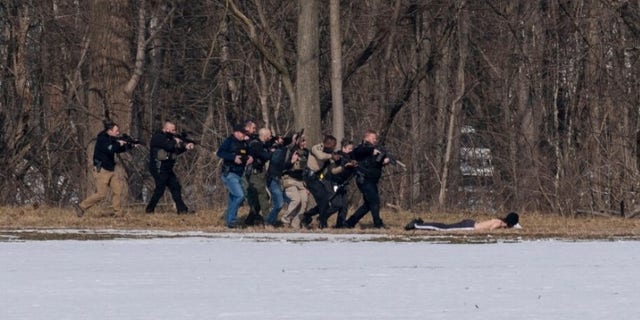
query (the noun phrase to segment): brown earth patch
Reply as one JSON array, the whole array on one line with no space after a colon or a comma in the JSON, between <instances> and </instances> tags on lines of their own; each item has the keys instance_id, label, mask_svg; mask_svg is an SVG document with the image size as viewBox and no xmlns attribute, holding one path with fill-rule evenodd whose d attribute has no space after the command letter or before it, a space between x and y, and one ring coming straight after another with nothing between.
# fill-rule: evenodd
<instances>
[{"instance_id":1,"label":"brown earth patch","mask_svg":"<svg viewBox=\"0 0 640 320\"><path fill-rule=\"evenodd\" d=\"M122 235L82 233L72 235L61 233L43 233L37 231L51 229L132 230L200 231L210 233L232 232L237 233L289 233L372 234L379 235L379 239L387 239L395 241L420 241L424 240L453 243L463 243L544 239L585 240L599 240L640 239L640 220L620 217L588 216L581 215L570 217L552 214L530 213L520 213L523 229L515 230L497 230L489 232L449 232L405 231L403 227L411 220L418 217L426 221L454 222L467 218L482 220L496 217L490 214L440 213L426 213L418 214L401 211L383 211L382 216L388 228L380 230L372 229L371 217L365 217L355 229L324 229L300 230L287 227L268 229L261 227L253 227L229 230L225 228L222 216L223 209L198 211L195 215L178 215L172 212L146 214L140 210L130 210L122 217L115 217L103 213L107 210L98 208L87 212L83 217L77 217L71 208L58 208L26 206L22 207L0 207L0 235L25 239L43 240L66 239L111 239ZM240 221L245 214L246 206L240 209ZM331 216L330 223L334 222L335 216Z\"/></svg>"}]
</instances>

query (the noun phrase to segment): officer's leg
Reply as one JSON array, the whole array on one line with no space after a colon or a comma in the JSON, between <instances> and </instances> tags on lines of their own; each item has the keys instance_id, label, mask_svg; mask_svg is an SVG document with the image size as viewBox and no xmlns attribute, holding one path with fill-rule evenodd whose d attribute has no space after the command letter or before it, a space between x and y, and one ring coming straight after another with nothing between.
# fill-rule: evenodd
<instances>
[{"instance_id":1,"label":"officer's leg","mask_svg":"<svg viewBox=\"0 0 640 320\"><path fill-rule=\"evenodd\" d=\"M148 204L145 209L145 213L150 213L154 212L156 206L159 200L163 195L168 182L168 178L167 174L162 173L152 170L152 175L154 179L155 183L155 188L151 198Z\"/></svg>"},{"instance_id":2,"label":"officer's leg","mask_svg":"<svg viewBox=\"0 0 640 320\"><path fill-rule=\"evenodd\" d=\"M359 222L362 217L367 214L370 210L369 204L367 200L366 193L366 183L357 181L357 185L359 189L363 196L363 203L352 215L352 216L347 219L346 223L347 227L352 228Z\"/></svg>"},{"instance_id":3,"label":"officer's leg","mask_svg":"<svg viewBox=\"0 0 640 320\"><path fill-rule=\"evenodd\" d=\"M260 207L258 199L258 193L256 183L255 185L256 177L253 175L249 175L244 178L246 182L245 195L247 202L249 206L249 212L245 221L245 225L252 225L259 223L258 214L259 216Z\"/></svg>"},{"instance_id":4,"label":"officer's leg","mask_svg":"<svg viewBox=\"0 0 640 320\"><path fill-rule=\"evenodd\" d=\"M380 201L379 192L377 187L377 183L373 182L369 182L367 186L367 194L366 196L372 216L374 224L374 228L380 228L384 227L383 221L380 216Z\"/></svg>"},{"instance_id":5,"label":"officer's leg","mask_svg":"<svg viewBox=\"0 0 640 320\"><path fill-rule=\"evenodd\" d=\"M96 187L96 192L81 202L79 206L82 210L86 210L94 205L99 202L105 199L108 193L109 189L109 182L113 173L102 169L99 173L94 170L93 174L95 179Z\"/></svg>"},{"instance_id":6,"label":"officer's leg","mask_svg":"<svg viewBox=\"0 0 640 320\"><path fill-rule=\"evenodd\" d=\"M336 228L342 228L346 227L346 217L348 208L347 207L347 194L343 191L339 191L334 198L333 205L334 203L337 210Z\"/></svg>"},{"instance_id":7,"label":"officer's leg","mask_svg":"<svg viewBox=\"0 0 640 320\"><path fill-rule=\"evenodd\" d=\"M274 225L277 221L278 215L284 205L284 192L281 185L280 181L275 179L271 179L268 186L270 191L272 201L272 207L267 217L267 223Z\"/></svg>"},{"instance_id":8,"label":"officer's leg","mask_svg":"<svg viewBox=\"0 0 640 320\"><path fill-rule=\"evenodd\" d=\"M322 214L323 212L323 202L325 202L323 198L324 191L324 187L320 180L316 178L311 178L306 180L306 184L316 203L317 209L317 213ZM315 213L310 210L303 214L301 218L301 222L304 226L308 226L312 222L312 217ZM323 227L321 222L320 228Z\"/></svg>"},{"instance_id":9,"label":"officer's leg","mask_svg":"<svg viewBox=\"0 0 640 320\"><path fill-rule=\"evenodd\" d=\"M237 224L237 213L239 208L241 204L244 200L245 196L241 180L243 179L237 174L235 173L229 173L222 176L222 180L229 192L229 201L227 209L225 214L226 222L227 227L231 228L235 228Z\"/></svg>"},{"instance_id":10,"label":"officer's leg","mask_svg":"<svg viewBox=\"0 0 640 320\"><path fill-rule=\"evenodd\" d=\"M188 213L188 208L184 202L181 193L181 186L177 177L174 172L170 172L168 179L167 184L170 191L173 199L176 205L177 212L178 214L183 213Z\"/></svg>"},{"instance_id":11,"label":"officer's leg","mask_svg":"<svg viewBox=\"0 0 640 320\"><path fill-rule=\"evenodd\" d=\"M125 190L125 182L123 177L119 173L114 172L111 176L110 183L109 181L109 186L112 192L112 205L114 212L115 216L120 216L123 214L122 207L122 197Z\"/></svg>"},{"instance_id":12,"label":"officer's leg","mask_svg":"<svg viewBox=\"0 0 640 320\"><path fill-rule=\"evenodd\" d=\"M255 217L258 219L258 223L263 223L266 216L268 215L270 206L269 194L267 190L268 187L266 183L266 172L255 174L255 179L252 179L257 192L257 199L258 207L259 211L257 211L258 215Z\"/></svg>"}]
</instances>

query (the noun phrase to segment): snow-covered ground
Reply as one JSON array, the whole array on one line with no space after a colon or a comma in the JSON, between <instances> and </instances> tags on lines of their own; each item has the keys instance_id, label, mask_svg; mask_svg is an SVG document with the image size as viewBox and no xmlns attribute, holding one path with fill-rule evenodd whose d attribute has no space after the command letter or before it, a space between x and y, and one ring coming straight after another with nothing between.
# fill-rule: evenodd
<instances>
[{"instance_id":1,"label":"snow-covered ground","mask_svg":"<svg viewBox=\"0 0 640 320\"><path fill-rule=\"evenodd\" d=\"M192 234L185 237L91 241L0 241L0 319L361 319L637 319L640 314L640 244L632 241L592 242L566 242L553 240L482 244L446 244L427 242L377 241L375 237L338 235L287 235L265 236L230 234L212 237Z\"/></svg>"}]
</instances>

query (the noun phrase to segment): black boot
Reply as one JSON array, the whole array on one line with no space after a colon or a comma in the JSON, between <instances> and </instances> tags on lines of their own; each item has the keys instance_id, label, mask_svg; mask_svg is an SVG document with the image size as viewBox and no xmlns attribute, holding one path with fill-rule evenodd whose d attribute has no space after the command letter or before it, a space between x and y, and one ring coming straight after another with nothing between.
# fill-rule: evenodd
<instances>
[{"instance_id":1,"label":"black boot","mask_svg":"<svg viewBox=\"0 0 640 320\"><path fill-rule=\"evenodd\" d=\"M423 223L423 221L422 220L418 218L419 219L415 219L408 223L404 228L404 229L408 231L411 230L415 229L415 225L418 224Z\"/></svg>"},{"instance_id":2,"label":"black boot","mask_svg":"<svg viewBox=\"0 0 640 320\"><path fill-rule=\"evenodd\" d=\"M306 213L303 213L300 219L301 226L307 229L310 229L311 227L312 217Z\"/></svg>"}]
</instances>

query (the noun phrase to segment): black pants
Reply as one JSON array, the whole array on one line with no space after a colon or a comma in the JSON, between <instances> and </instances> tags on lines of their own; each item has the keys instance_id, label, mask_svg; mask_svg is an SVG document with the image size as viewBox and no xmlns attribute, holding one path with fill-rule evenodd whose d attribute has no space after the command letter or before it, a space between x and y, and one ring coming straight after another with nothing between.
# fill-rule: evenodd
<instances>
[{"instance_id":1,"label":"black pants","mask_svg":"<svg viewBox=\"0 0 640 320\"><path fill-rule=\"evenodd\" d=\"M448 224L436 222L416 222L413 227L417 229L434 230L460 229L473 229L475 225L475 220L470 219L466 219L456 223Z\"/></svg>"},{"instance_id":2,"label":"black pants","mask_svg":"<svg viewBox=\"0 0 640 320\"><path fill-rule=\"evenodd\" d=\"M318 223L320 228L324 228L327 227L327 221L329 216L329 212L330 206L329 201L330 193L327 189L326 185L322 181L315 177L310 177L304 180L307 187L314 198L317 206L317 213L319 214ZM301 220L303 224L307 224L311 222L311 217L315 214L309 210L303 214Z\"/></svg>"},{"instance_id":3,"label":"black pants","mask_svg":"<svg viewBox=\"0 0 640 320\"><path fill-rule=\"evenodd\" d=\"M331 210L330 216L333 212L337 212L337 216L335 228L344 228L349 226L346 223L346 219L348 207L348 203L347 190L344 188L340 188L333 197L330 202L331 207L330 212Z\"/></svg>"},{"instance_id":4,"label":"black pants","mask_svg":"<svg viewBox=\"0 0 640 320\"><path fill-rule=\"evenodd\" d=\"M176 175L173 171L163 171L159 172L156 170L152 169L151 172L155 182L155 190L147 206L145 211L149 213L153 212L160 198L164 195L165 189L168 187L171 193L173 199L176 205L177 211L179 213L187 213L188 209L183 200L181 194L181 186Z\"/></svg>"},{"instance_id":5,"label":"black pants","mask_svg":"<svg viewBox=\"0 0 640 320\"><path fill-rule=\"evenodd\" d=\"M340 188L335 194L330 195L329 207L328 211L327 218L331 216L334 213L338 212L335 228L343 228L347 227L346 223L347 207L347 192L344 188ZM305 212L306 217L311 217L320 213L319 205L318 207L317 205Z\"/></svg>"},{"instance_id":6,"label":"black pants","mask_svg":"<svg viewBox=\"0 0 640 320\"><path fill-rule=\"evenodd\" d=\"M353 227L370 211L373 219L374 228L380 228L384 226L382 219L380 217L380 199L377 184L378 180L364 179L357 179L357 185L363 196L363 203L346 222L348 227Z\"/></svg>"}]
</instances>

